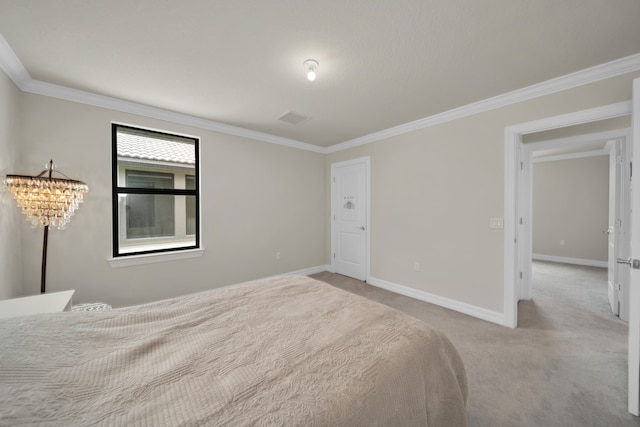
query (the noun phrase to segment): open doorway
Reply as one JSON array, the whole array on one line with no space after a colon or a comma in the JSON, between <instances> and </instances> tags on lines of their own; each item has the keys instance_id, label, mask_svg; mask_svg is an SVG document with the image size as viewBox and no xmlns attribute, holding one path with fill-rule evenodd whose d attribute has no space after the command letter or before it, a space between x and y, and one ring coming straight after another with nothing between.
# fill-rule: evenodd
<instances>
[{"instance_id":1,"label":"open doorway","mask_svg":"<svg viewBox=\"0 0 640 427\"><path fill-rule=\"evenodd\" d=\"M514 329L518 323L518 301L529 298L531 271L531 230L530 221L531 211L530 188L531 152L525 149L524 138L534 134L560 132L577 127L594 125L592 123L627 117L632 113L631 102L624 102L520 124L505 128L504 148L505 154L505 202L504 225L504 315L503 324Z\"/></svg>"},{"instance_id":2,"label":"open doorway","mask_svg":"<svg viewBox=\"0 0 640 427\"><path fill-rule=\"evenodd\" d=\"M530 299L532 294L531 259L594 267L604 268L608 272L604 287L612 313L624 320L628 320L629 269L618 264L616 260L626 260L629 252L629 234L630 154L627 148L628 129L613 130L541 141L529 142L525 140L525 158L529 163L530 194L524 196L529 200L529 215L523 215L528 221L530 234L531 258L523 263L527 273L522 285L521 299ZM618 120L613 124L627 124Z\"/></svg>"},{"instance_id":3,"label":"open doorway","mask_svg":"<svg viewBox=\"0 0 640 427\"><path fill-rule=\"evenodd\" d=\"M532 254L531 241L531 152L523 141L524 137L537 132L558 131L562 132L563 128L582 125L615 118L631 117L635 128L640 127L640 115L632 114L639 109L631 107L640 103L640 78L634 82L633 101L609 105L520 124L505 128L505 231L504 237L505 247L505 317L504 326L516 327L518 323L518 301L530 295L531 265ZM638 407L638 369L640 357L638 334L640 323L639 313L637 309L639 297L635 287L631 287L629 294L630 318L628 326L628 411L636 416L639 412ZM640 150L633 150L633 146L637 144L637 137L631 138L631 132L627 130L620 135L625 137L633 154L634 163L639 164ZM633 243L639 248L638 239L640 235L638 221L633 221ZM631 204L636 212L640 202L640 193L634 191ZM637 284L639 275L631 273L631 282ZM623 261L631 266L632 262L628 259ZM631 156L622 161L631 162ZM634 259L633 266L637 266Z\"/></svg>"},{"instance_id":4,"label":"open doorway","mask_svg":"<svg viewBox=\"0 0 640 427\"><path fill-rule=\"evenodd\" d=\"M590 384L601 386L615 403L616 411L622 411L627 397L626 367L628 347L628 324L618 317L628 315L628 310L620 310L619 305L629 301L626 296L616 297L614 308L609 289L624 280L621 274L627 273L626 290L628 286L629 267L619 269L615 258L621 256L621 245L630 238L614 238L620 236L623 222L628 223L626 216L629 188L624 186L629 180L628 171L624 167L626 140L623 130L580 136L575 140L596 141L573 146L562 144L575 138L567 138L531 144L531 196L532 260L528 293L531 300L521 302L523 319L545 325L545 333L559 337L563 346L572 343L581 348L579 357L569 352L558 351L554 355L559 365L570 364L575 367L558 381L558 388L567 383L582 382L587 389ZM536 144L547 146L544 150L535 150ZM581 372L572 379L573 371Z\"/></svg>"}]
</instances>

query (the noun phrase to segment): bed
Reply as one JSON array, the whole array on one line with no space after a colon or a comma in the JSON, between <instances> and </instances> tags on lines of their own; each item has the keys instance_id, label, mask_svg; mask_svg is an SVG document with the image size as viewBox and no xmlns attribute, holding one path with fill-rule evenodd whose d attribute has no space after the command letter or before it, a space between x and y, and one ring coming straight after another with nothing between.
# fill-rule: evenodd
<instances>
[{"instance_id":1,"label":"bed","mask_svg":"<svg viewBox=\"0 0 640 427\"><path fill-rule=\"evenodd\" d=\"M33 425L212 426L221 425L244 426L466 426L467 383L462 361L448 338L418 320L390 308L307 277L285 276L249 284L198 293L148 304L105 311L44 314L7 319L0 321L0 425Z\"/></svg>"}]
</instances>

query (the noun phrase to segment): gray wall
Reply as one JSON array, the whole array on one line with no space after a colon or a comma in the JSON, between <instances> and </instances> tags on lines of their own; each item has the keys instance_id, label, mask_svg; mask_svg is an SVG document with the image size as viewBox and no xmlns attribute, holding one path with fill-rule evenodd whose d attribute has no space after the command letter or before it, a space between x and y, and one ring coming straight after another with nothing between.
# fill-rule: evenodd
<instances>
[{"instance_id":1,"label":"gray wall","mask_svg":"<svg viewBox=\"0 0 640 427\"><path fill-rule=\"evenodd\" d=\"M25 160L14 167L25 173L37 173L48 159L53 158L60 171L73 178L85 181L91 187L88 195L66 230L50 230L47 279L47 291L75 289L74 302L102 301L118 306L140 303L318 266L325 265L324 200L325 184L324 155L165 122L23 92L20 105L20 126L16 142ZM201 140L201 205L203 256L198 258L135 266L112 268L108 261L112 254L111 177L111 121L198 136ZM41 230L32 228L25 222L23 229L24 293L38 293L41 241ZM281 252L281 259L276 259L276 252Z\"/></svg>"},{"instance_id":2,"label":"gray wall","mask_svg":"<svg viewBox=\"0 0 640 427\"><path fill-rule=\"evenodd\" d=\"M609 182L609 156L598 156L584 158L533 163L533 254L593 261L607 261L607 236L601 232L608 228Z\"/></svg>"},{"instance_id":3,"label":"gray wall","mask_svg":"<svg viewBox=\"0 0 640 427\"><path fill-rule=\"evenodd\" d=\"M371 275L375 278L481 308L502 313L504 301L504 259L503 230L489 228L490 217L504 217L504 131L505 127L631 99L632 81L640 72L582 86L501 108L334 153L327 157L327 171L332 163L365 156L371 156ZM421 262L421 272L413 271L414 261Z\"/></svg>"},{"instance_id":4,"label":"gray wall","mask_svg":"<svg viewBox=\"0 0 640 427\"><path fill-rule=\"evenodd\" d=\"M0 299L6 299L22 295L22 278L21 249L22 245L21 234L21 214L8 192L0 190ZM10 79L0 70L0 176L4 177L8 173L13 173L13 167L18 161L18 146L17 141L19 135L17 125L19 121L18 115L20 98L20 92Z\"/></svg>"},{"instance_id":5,"label":"gray wall","mask_svg":"<svg viewBox=\"0 0 640 427\"><path fill-rule=\"evenodd\" d=\"M102 300L118 305L132 304L330 263L330 164L363 156L371 156L371 272L373 277L487 310L503 313L504 271L503 229L489 229L489 218L504 216L504 127L631 99L631 82L638 72L586 85L327 155L321 155L30 94L20 94L20 128L13 142L25 158L13 167L22 171L40 171L42 162L54 157L62 171L91 185L91 193L67 230L50 235L50 290L76 288L79 300ZM203 240L206 251L203 258L115 269L107 261L111 252L110 126L111 120L202 136ZM38 284L39 255L41 236L23 221L23 292L36 293ZM422 263L421 272L413 271L414 261ZM282 261L275 260L275 251L282 251Z\"/></svg>"}]
</instances>

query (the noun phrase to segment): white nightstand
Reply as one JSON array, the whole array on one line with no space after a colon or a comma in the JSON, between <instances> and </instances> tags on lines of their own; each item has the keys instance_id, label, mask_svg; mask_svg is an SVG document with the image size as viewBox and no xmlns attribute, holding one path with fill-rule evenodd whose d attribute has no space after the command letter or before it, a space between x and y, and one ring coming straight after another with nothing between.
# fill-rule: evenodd
<instances>
[{"instance_id":1,"label":"white nightstand","mask_svg":"<svg viewBox=\"0 0 640 427\"><path fill-rule=\"evenodd\" d=\"M26 315L67 311L71 309L74 290L55 292L5 300L0 300L0 318L5 318Z\"/></svg>"}]
</instances>

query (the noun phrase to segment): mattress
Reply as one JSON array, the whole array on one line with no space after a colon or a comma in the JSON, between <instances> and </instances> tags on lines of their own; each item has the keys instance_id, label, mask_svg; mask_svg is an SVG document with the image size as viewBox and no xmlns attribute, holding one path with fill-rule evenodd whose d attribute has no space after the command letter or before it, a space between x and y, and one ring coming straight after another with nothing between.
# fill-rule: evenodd
<instances>
[{"instance_id":1,"label":"mattress","mask_svg":"<svg viewBox=\"0 0 640 427\"><path fill-rule=\"evenodd\" d=\"M467 383L462 359L447 337L406 314L307 277L285 276L254 283L204 292L131 307L91 312L68 312L17 317L0 321L0 425L134 425L334 426L466 426Z\"/></svg>"}]
</instances>

